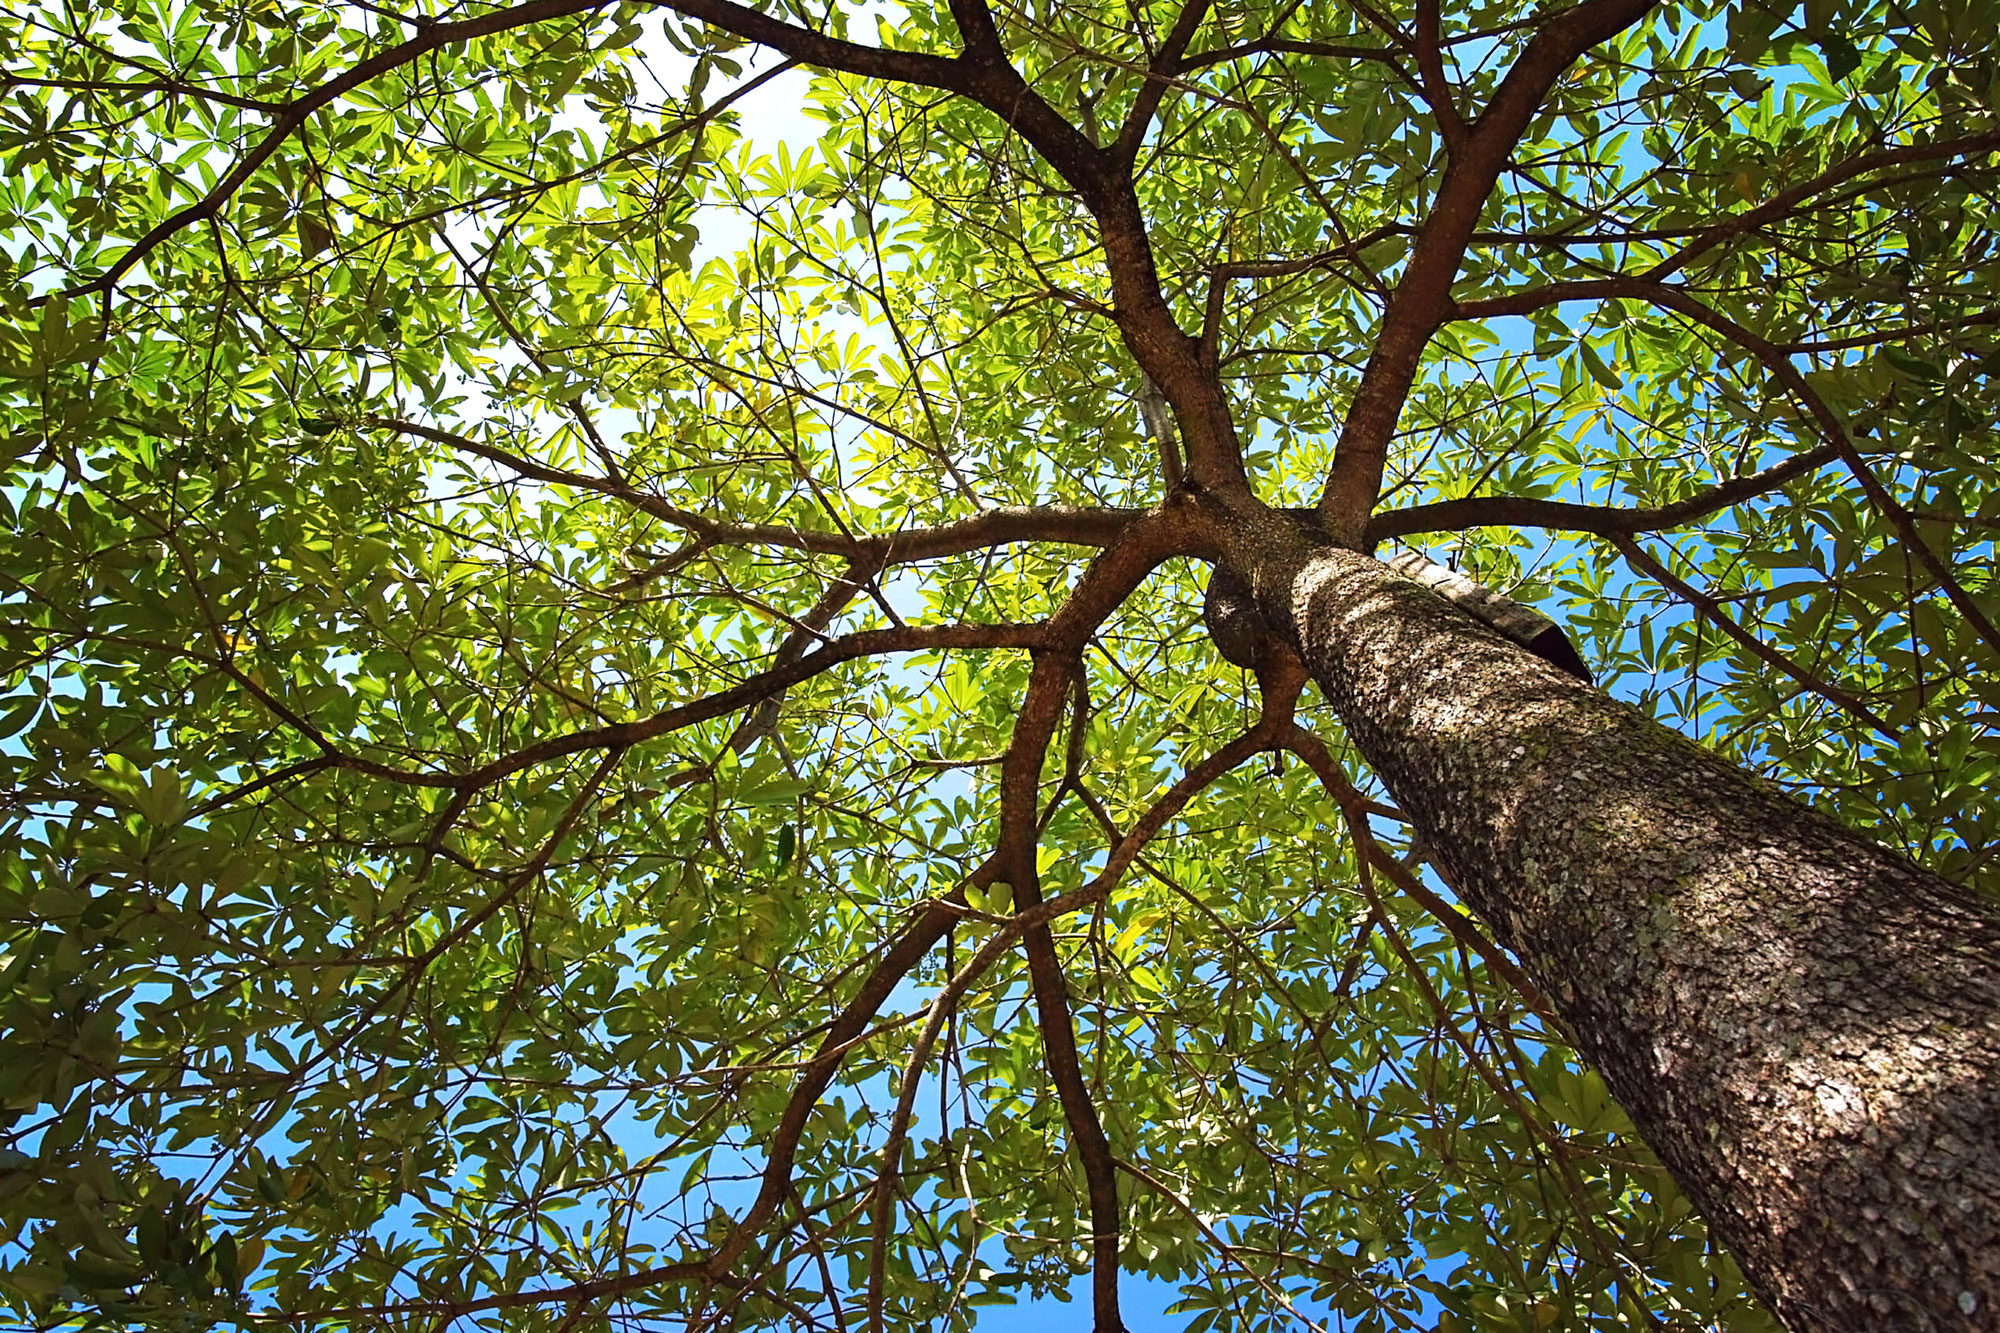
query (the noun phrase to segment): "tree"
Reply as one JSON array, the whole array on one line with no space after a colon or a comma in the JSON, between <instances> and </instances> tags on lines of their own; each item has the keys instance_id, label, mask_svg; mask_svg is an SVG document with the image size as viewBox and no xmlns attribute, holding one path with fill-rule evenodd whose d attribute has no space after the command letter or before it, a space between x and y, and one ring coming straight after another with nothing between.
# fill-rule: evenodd
<instances>
[{"instance_id":1,"label":"tree","mask_svg":"<svg viewBox=\"0 0 2000 1333\"><path fill-rule=\"evenodd\" d=\"M0 1289L20 1320L49 1325L947 1327L1088 1272L1096 1328L1118 1329L1121 1271L1179 1285L1188 1327L1966 1329L2000 1318L2000 819L1993 598L1996 56L1973 3L1341 5L745 7L731 2L8 1L0 404L6 415L4 1035L0 1035ZM760 86L810 70L816 144L745 137Z\"/></svg>"}]
</instances>

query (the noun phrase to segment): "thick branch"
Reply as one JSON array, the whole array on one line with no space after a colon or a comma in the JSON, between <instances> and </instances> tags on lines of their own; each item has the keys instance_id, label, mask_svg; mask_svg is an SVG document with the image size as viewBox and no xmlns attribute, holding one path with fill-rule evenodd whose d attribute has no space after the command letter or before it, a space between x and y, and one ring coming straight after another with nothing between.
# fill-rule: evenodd
<instances>
[{"instance_id":1,"label":"thick branch","mask_svg":"<svg viewBox=\"0 0 2000 1333\"><path fill-rule=\"evenodd\" d=\"M1007 919L971 960L944 984L931 1004L926 1021L905 1062L898 1099L882 1153L883 1165L873 1189L873 1216L868 1284L868 1306L871 1330L879 1333L883 1326L883 1291L888 1237L893 1214L893 1193L901 1172L901 1157L921 1080L921 1073L947 1020L969 987L1032 929L1046 929L1048 922L1101 901L1108 887L1104 875L1091 884L1019 912Z\"/></svg>"},{"instance_id":2,"label":"thick branch","mask_svg":"<svg viewBox=\"0 0 2000 1333\"><path fill-rule=\"evenodd\" d=\"M1416 239L1406 270L1392 297L1340 437L1320 507L1323 522L1338 542L1357 547L1381 486L1391 440L1426 345L1453 310L1449 293L1485 202L1518 141L1556 81L1585 51L1641 19L1654 0L1588 0L1545 25L1510 70L1447 168L1429 217Z\"/></svg>"},{"instance_id":3,"label":"thick branch","mask_svg":"<svg viewBox=\"0 0 2000 1333\"><path fill-rule=\"evenodd\" d=\"M1129 171L1164 96L1181 70L1184 53L1211 6L1211 0L1185 0L1173 26L1152 59L1141 87L1111 150L1113 154Z\"/></svg>"},{"instance_id":4,"label":"thick branch","mask_svg":"<svg viewBox=\"0 0 2000 1333\"><path fill-rule=\"evenodd\" d=\"M548 465L460 434L403 419L371 419L370 425L439 443L505 467L523 477L609 496L688 533L705 546L766 546L845 557L858 565L884 567L952 556L1013 542L1042 541L1091 547L1109 547L1144 511L1134 509L1067 506L998 506L967 518L929 527L858 536L833 531L718 520L673 505L663 498L613 480Z\"/></svg>"},{"instance_id":5,"label":"thick branch","mask_svg":"<svg viewBox=\"0 0 2000 1333\"><path fill-rule=\"evenodd\" d=\"M905 1063L898 1102L883 1151L884 1166L874 1189L875 1211L870 1267L870 1327L879 1327L887 1234L891 1218L891 1199L923 1066L946 1020L967 989L1022 936L1063 916L1104 901L1148 843L1197 795L1224 774L1259 753L1289 742L1294 702L1305 680L1303 664L1289 652L1266 673L1265 711L1252 728L1184 773L1115 844L1103 869L1088 884L1013 915L934 999L924 1028Z\"/></svg>"},{"instance_id":6,"label":"thick branch","mask_svg":"<svg viewBox=\"0 0 2000 1333\"><path fill-rule=\"evenodd\" d=\"M1044 1042L1046 1064L1064 1113L1071 1147L1083 1167L1089 1201L1093 1260L1093 1311L1097 1333L1122 1333L1117 1286L1119 1263L1121 1220L1116 1187L1115 1162L1081 1067L1066 982L1049 928L1044 924L1026 931L1030 976ZM1022 897L1023 881L1015 881L1016 901ZM1039 891L1031 890L1030 895L1039 906Z\"/></svg>"},{"instance_id":7,"label":"thick branch","mask_svg":"<svg viewBox=\"0 0 2000 1333\"><path fill-rule=\"evenodd\" d=\"M1514 295L1466 303L1455 308L1459 318L1522 313L1569 300L1636 299L1669 309L1718 334L1752 355L1809 414L1826 444L1831 447L1870 500L1972 628L1991 647L2000 652L2000 631L1919 533L1910 513L1879 479L1850 437L1844 422L1821 397L1783 349L1700 301L1683 287L1655 282L1643 277L1620 275L1605 279L1553 284Z\"/></svg>"},{"instance_id":8,"label":"thick branch","mask_svg":"<svg viewBox=\"0 0 2000 1333\"><path fill-rule=\"evenodd\" d=\"M1180 513L1164 510L1134 524L1120 543L1092 563L1051 620L1022 704L1001 775L1001 829L995 857L1021 911L1042 904L1036 864L1037 800L1041 771L1085 644L1101 623L1161 561L1187 550L1187 531ZM1070 1143L1083 1167L1090 1202L1093 1245L1093 1305L1098 1333L1120 1333L1117 1286L1120 1222L1114 1161L1079 1064L1066 984L1050 931L1042 924L1025 932L1031 982L1044 1041L1046 1062L1067 1121Z\"/></svg>"},{"instance_id":9,"label":"thick branch","mask_svg":"<svg viewBox=\"0 0 2000 1333\"><path fill-rule=\"evenodd\" d=\"M984 0L950 0L950 10L959 28L962 42L967 53L984 60L997 58L1004 59L1004 50L990 11Z\"/></svg>"},{"instance_id":10,"label":"thick branch","mask_svg":"<svg viewBox=\"0 0 2000 1333\"><path fill-rule=\"evenodd\" d=\"M1756 473L1730 479L1691 496L1664 505L1637 507L1598 506L1514 496L1475 496L1377 513L1370 518L1364 536L1368 548L1392 538L1427 532L1457 531L1484 526L1535 527L1608 536L1656 531L1677 527L1769 492L1838 458L1838 451L1828 443L1796 454Z\"/></svg>"},{"instance_id":11,"label":"thick branch","mask_svg":"<svg viewBox=\"0 0 2000 1333\"><path fill-rule=\"evenodd\" d=\"M866 46L798 27L731 0L670 0L662 6L819 68L957 93L977 102L1018 132L1087 198L1101 187L1101 151L1048 104L1008 62L982 5L976 0L960 0L951 7L967 44L963 55L954 57Z\"/></svg>"},{"instance_id":12,"label":"thick branch","mask_svg":"<svg viewBox=\"0 0 2000 1333\"><path fill-rule=\"evenodd\" d=\"M924 908L921 915L882 955L857 994L832 1025L793 1092L770 1144L757 1198L709 1261L710 1274L724 1274L776 1213L790 1189L791 1169L806 1123L851 1046L864 1034L871 1018L905 976L963 913L966 896L961 888ZM1039 648L1036 677L1055 652L1072 658L1106 615L1123 601L1153 567L1176 552L1184 528L1166 516L1157 513L1135 522L1114 547L1094 561L1052 620L1034 628L1032 647ZM1006 791L1019 789L1020 783L1007 781L1006 772L1027 768L1028 836L1025 846L1029 875L1033 870L1033 781L1055 723L1050 717L1045 730L1027 725L1041 711L1025 706L1003 775L1003 812L1007 807ZM1014 850L1003 832L1002 849L969 878L967 886L985 886L1011 877ZM1039 894L1023 895L1016 878L1017 905L1027 910L1040 904ZM1054 692L1059 713L1062 691L1059 681ZM1037 698L1037 686L1031 681L1030 702ZM800 666L825 652L801 660Z\"/></svg>"}]
</instances>

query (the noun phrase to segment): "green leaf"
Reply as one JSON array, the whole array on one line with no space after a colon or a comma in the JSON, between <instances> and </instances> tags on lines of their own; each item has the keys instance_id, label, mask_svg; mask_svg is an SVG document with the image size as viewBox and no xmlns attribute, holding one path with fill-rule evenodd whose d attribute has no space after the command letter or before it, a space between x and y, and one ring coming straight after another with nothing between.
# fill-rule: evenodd
<instances>
[{"instance_id":1,"label":"green leaf","mask_svg":"<svg viewBox=\"0 0 2000 1333\"><path fill-rule=\"evenodd\" d=\"M1624 389L1624 382L1610 367L1587 341L1579 341L1576 345L1584 364L1592 379L1607 390L1617 391Z\"/></svg>"},{"instance_id":2,"label":"green leaf","mask_svg":"<svg viewBox=\"0 0 2000 1333\"><path fill-rule=\"evenodd\" d=\"M335 232L322 221L308 214L300 213L295 221L302 253L308 257L315 256L332 247L336 239Z\"/></svg>"}]
</instances>

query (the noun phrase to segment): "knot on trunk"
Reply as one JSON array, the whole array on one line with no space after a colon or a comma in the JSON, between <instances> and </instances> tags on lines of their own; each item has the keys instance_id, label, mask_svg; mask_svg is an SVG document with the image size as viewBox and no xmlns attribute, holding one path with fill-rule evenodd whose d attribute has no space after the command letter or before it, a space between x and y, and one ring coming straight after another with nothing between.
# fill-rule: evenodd
<instances>
[{"instance_id":1,"label":"knot on trunk","mask_svg":"<svg viewBox=\"0 0 2000 1333\"><path fill-rule=\"evenodd\" d=\"M1203 623L1218 652L1227 661L1242 668L1255 668L1261 659L1270 630L1257 608L1252 590L1244 580L1218 564L1211 574L1203 602Z\"/></svg>"}]
</instances>

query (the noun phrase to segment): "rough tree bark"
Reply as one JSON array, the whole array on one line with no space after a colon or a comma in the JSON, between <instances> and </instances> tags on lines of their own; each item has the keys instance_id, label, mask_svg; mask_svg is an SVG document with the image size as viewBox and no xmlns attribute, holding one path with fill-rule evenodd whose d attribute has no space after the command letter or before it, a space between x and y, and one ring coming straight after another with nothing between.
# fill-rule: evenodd
<instances>
[{"instance_id":1,"label":"rough tree bark","mask_svg":"<svg viewBox=\"0 0 2000 1333\"><path fill-rule=\"evenodd\" d=\"M1230 545L1267 622L1294 641L1355 741L1435 852L1461 896L1549 994L1626 1111L1781 1320L1792 1330L1990 1330L2000 1326L2000 910L1808 809L1773 787L1522 650L1366 556L1272 531L1281 521Z\"/></svg>"}]
</instances>

